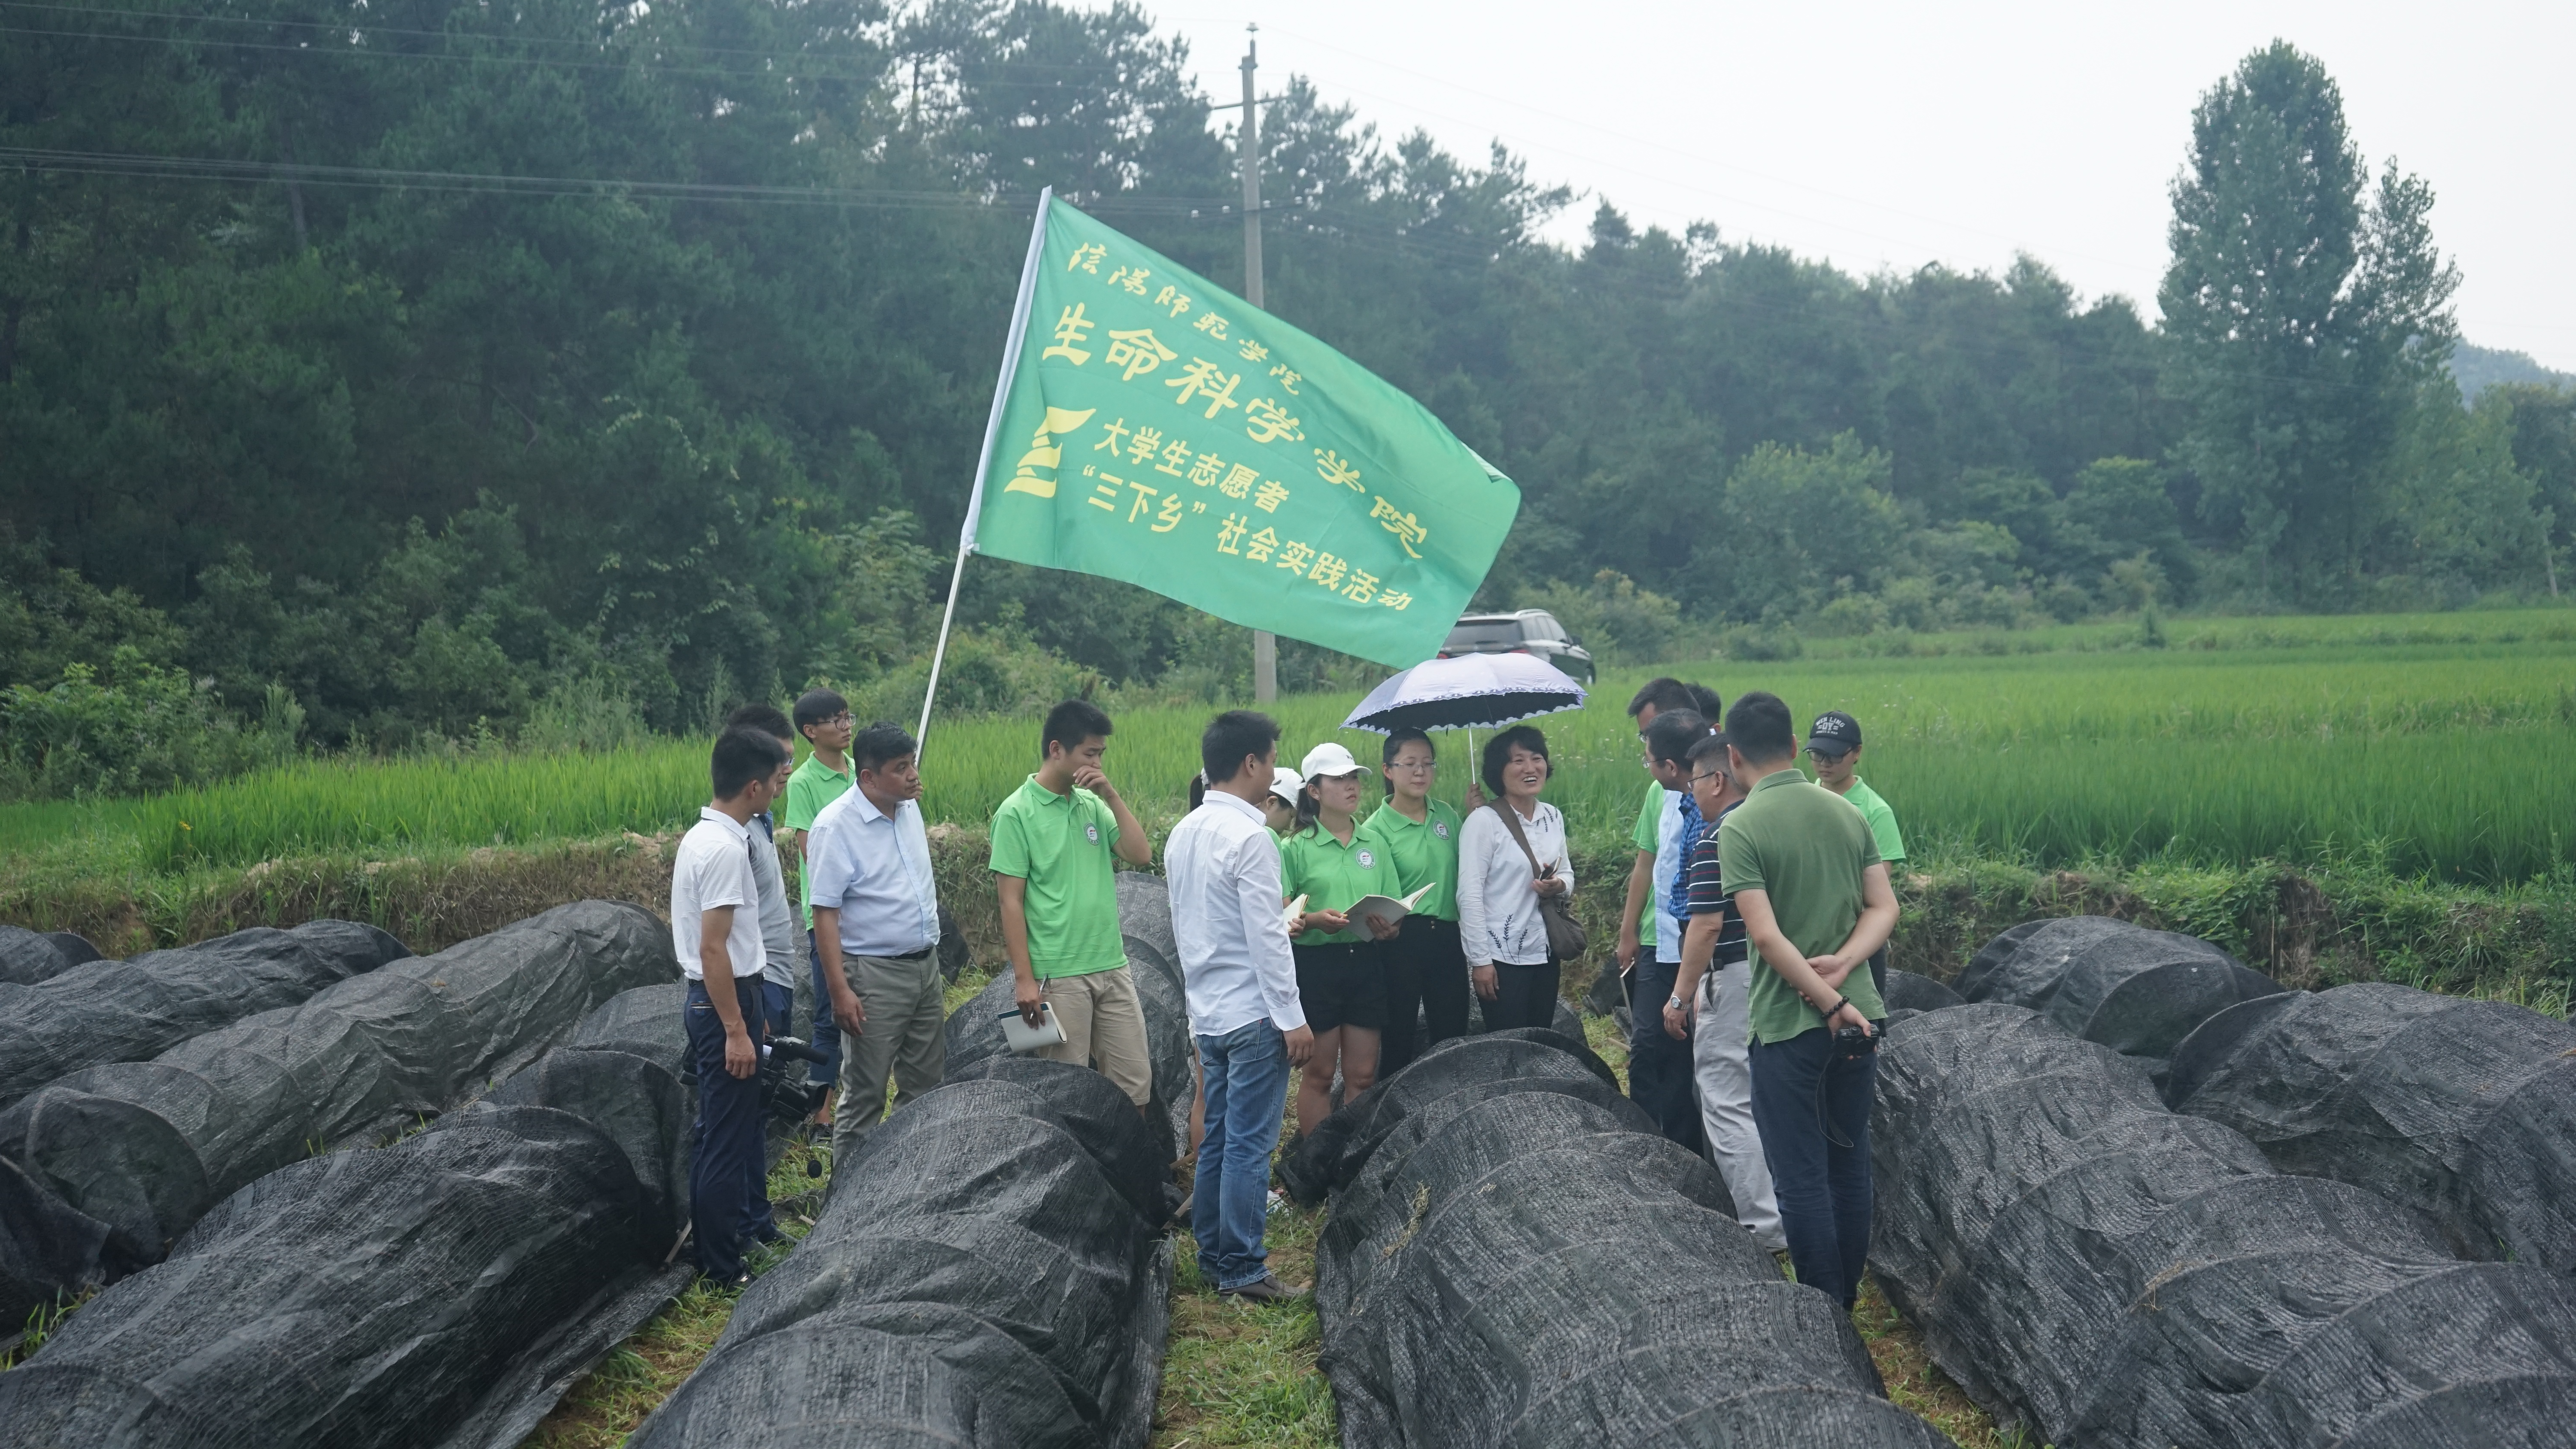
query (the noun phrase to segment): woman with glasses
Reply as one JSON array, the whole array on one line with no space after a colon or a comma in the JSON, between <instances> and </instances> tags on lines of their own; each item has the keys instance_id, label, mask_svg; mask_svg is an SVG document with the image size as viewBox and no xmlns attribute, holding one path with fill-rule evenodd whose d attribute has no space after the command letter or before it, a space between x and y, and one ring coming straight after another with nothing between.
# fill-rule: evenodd
<instances>
[{"instance_id":1,"label":"woman with glasses","mask_svg":"<svg viewBox=\"0 0 2576 1449\"><path fill-rule=\"evenodd\" d=\"M1458 925L1457 894L1462 817L1454 807L1429 795L1436 771L1436 753L1428 736L1419 729L1399 728L1390 733L1381 752L1387 799L1369 818L1363 830L1395 865L1399 898L1430 887L1400 926L1400 934L1387 950L1387 1015L1381 1038L1378 1077L1383 1080L1437 1042L1465 1034L1468 1012L1468 974Z\"/></svg>"}]
</instances>

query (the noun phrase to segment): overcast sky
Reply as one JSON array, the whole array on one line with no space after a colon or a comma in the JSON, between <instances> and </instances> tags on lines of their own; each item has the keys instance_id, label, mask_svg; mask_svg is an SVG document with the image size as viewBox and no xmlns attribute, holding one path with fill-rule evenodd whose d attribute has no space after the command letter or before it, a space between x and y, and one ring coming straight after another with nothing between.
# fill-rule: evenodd
<instances>
[{"instance_id":1,"label":"overcast sky","mask_svg":"<svg viewBox=\"0 0 2576 1449\"><path fill-rule=\"evenodd\" d=\"M2185 157L2192 105L2247 52L2279 36L2320 58L2341 86L2350 129L2374 170L2391 155L2436 187L2435 237L2465 275L2457 303L2466 338L2576 372L2576 294L2565 263L2576 235L2576 158L2566 69L2576 54L2576 4L2469 0L2442 7L2192 0L2083 5L1974 0L1948 5L1859 0L1827 8L1784 4L1371 0L1312 0L1229 9L1201 0L1176 0L1153 17L1191 41L1194 67L1216 100L1236 98L1245 21L1258 21L1265 95L1298 72L1392 138L1418 126L1473 161L1497 138L1529 161L1533 177L1589 193L1554 229L1571 240L1605 197L1640 225L1714 221L1728 240L1780 244L1860 272L1928 263L1997 271L2027 250L2089 294L2125 293L2151 317L2165 250L2169 184Z\"/></svg>"}]
</instances>

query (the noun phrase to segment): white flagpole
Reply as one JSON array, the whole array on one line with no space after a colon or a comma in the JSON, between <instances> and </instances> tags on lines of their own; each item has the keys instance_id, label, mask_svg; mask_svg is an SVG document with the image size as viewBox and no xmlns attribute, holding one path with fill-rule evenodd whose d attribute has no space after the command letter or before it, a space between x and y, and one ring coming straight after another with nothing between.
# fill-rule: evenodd
<instances>
[{"instance_id":1,"label":"white flagpole","mask_svg":"<svg viewBox=\"0 0 2576 1449\"><path fill-rule=\"evenodd\" d=\"M1044 250L1052 187L1042 189L1009 330L996 391L960 537L960 541L916 734L917 750L926 747L927 724L930 717L959 594L964 562L973 550L980 505L1001 422L1015 377L1033 301L1035 281Z\"/></svg>"}]
</instances>

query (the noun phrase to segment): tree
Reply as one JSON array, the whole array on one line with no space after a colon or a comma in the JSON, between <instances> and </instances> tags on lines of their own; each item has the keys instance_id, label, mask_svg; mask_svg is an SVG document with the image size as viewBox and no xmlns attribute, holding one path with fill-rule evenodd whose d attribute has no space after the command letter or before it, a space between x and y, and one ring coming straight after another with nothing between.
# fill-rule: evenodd
<instances>
[{"instance_id":1,"label":"tree","mask_svg":"<svg viewBox=\"0 0 2576 1449\"><path fill-rule=\"evenodd\" d=\"M2370 197L2366 169L2346 130L2338 88L2316 60L2277 40L2207 92L2194 112L2191 160L2173 186L2172 260L2159 293L2170 345L2168 384L2192 412L2178 459L2198 475L2201 510L2259 560L2267 588L2324 603L2350 591L2388 508L2393 450L2419 388L2443 367L2457 334L2448 305L2458 274L2434 249L2428 222L2432 190L2390 162Z\"/></svg>"}]
</instances>

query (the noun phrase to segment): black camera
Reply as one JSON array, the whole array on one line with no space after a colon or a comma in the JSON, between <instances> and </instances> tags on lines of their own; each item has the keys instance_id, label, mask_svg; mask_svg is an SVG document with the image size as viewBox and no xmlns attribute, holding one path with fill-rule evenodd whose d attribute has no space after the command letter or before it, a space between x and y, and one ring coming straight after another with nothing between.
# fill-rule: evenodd
<instances>
[{"instance_id":1,"label":"black camera","mask_svg":"<svg viewBox=\"0 0 2576 1449\"><path fill-rule=\"evenodd\" d=\"M830 1084L807 1082L806 1064L828 1065L828 1058L800 1037L777 1037L760 1044L760 1063L757 1075L763 1106L769 1113L789 1123L802 1123L820 1108L830 1091ZM682 1072L683 1083L694 1086L698 1079L693 1063Z\"/></svg>"},{"instance_id":2,"label":"black camera","mask_svg":"<svg viewBox=\"0 0 2576 1449\"><path fill-rule=\"evenodd\" d=\"M1836 1059L1853 1060L1875 1053L1879 1044L1877 1034L1856 1026L1845 1026L1835 1030L1833 1046Z\"/></svg>"}]
</instances>

